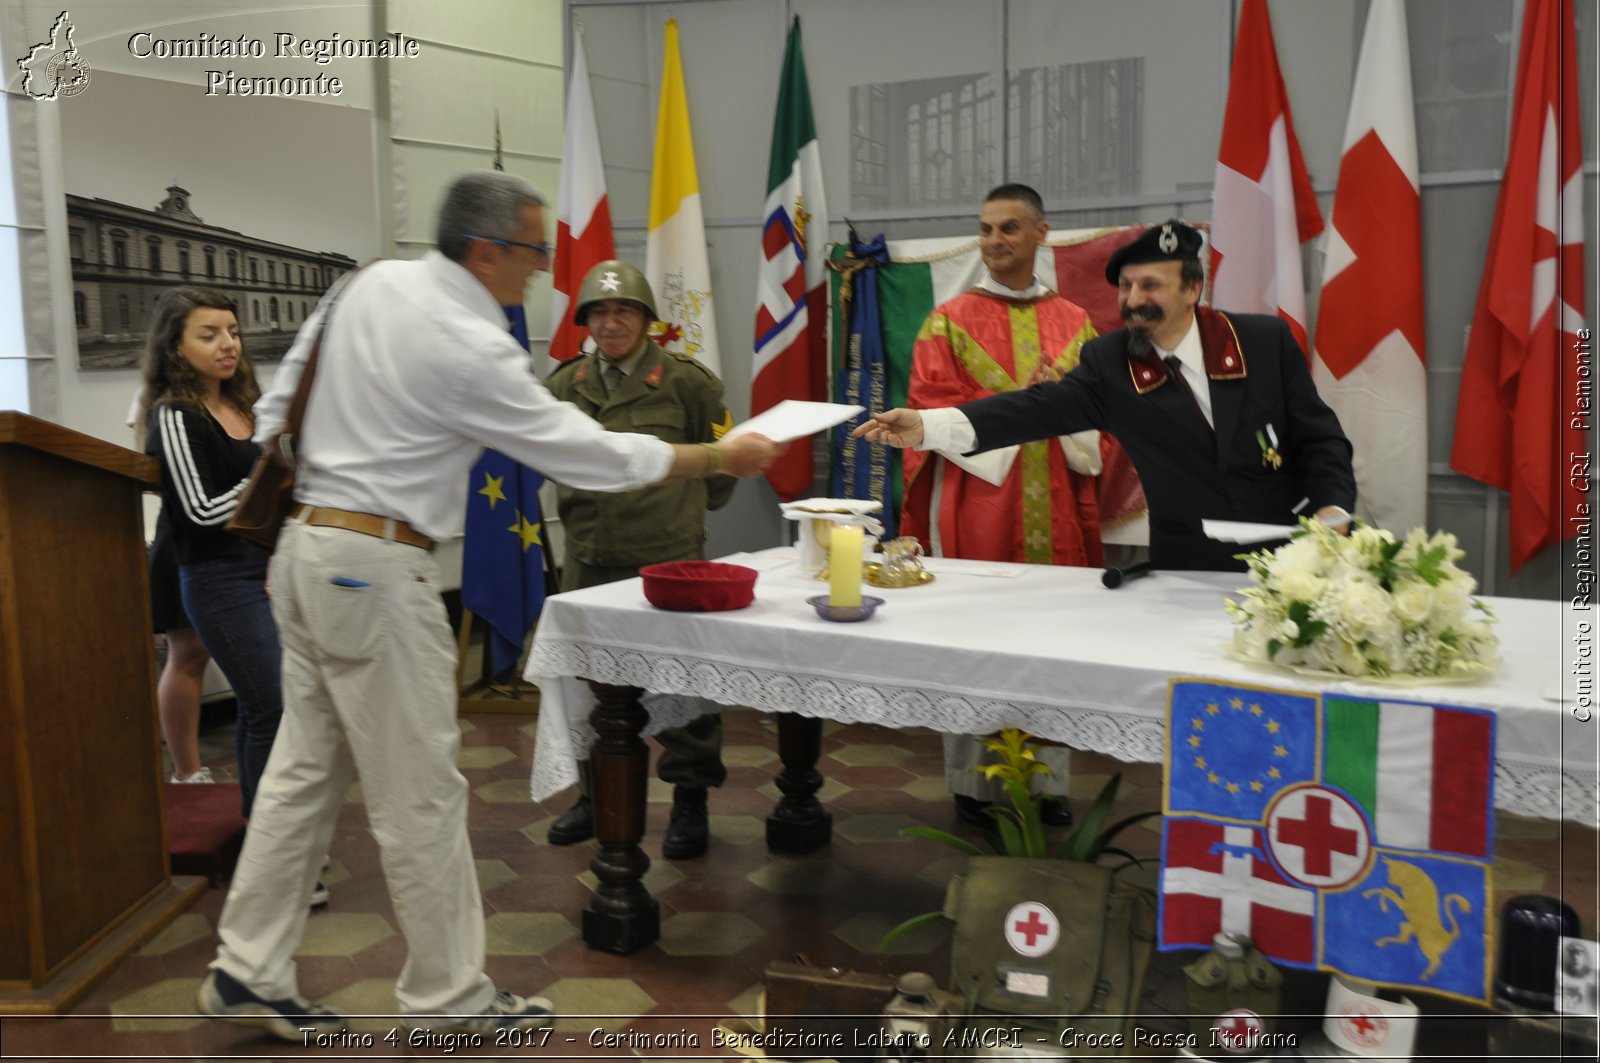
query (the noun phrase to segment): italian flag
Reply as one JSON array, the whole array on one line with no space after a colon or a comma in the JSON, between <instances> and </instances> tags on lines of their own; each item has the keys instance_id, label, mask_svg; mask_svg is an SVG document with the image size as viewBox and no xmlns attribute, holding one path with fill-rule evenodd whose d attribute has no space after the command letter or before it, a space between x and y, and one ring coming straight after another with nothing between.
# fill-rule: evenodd
<instances>
[{"instance_id":1,"label":"italian flag","mask_svg":"<svg viewBox=\"0 0 1600 1063\"><path fill-rule=\"evenodd\" d=\"M762 250L758 266L751 414L756 415L787 399L819 401L827 398L825 329L826 325L827 272L824 252L828 223L819 153L802 50L799 17L795 17L789 34L779 88L763 214ZM766 474L780 500L791 501L811 491L813 482L812 450L796 444L774 462Z\"/></svg>"},{"instance_id":2,"label":"italian flag","mask_svg":"<svg viewBox=\"0 0 1600 1063\"><path fill-rule=\"evenodd\" d=\"M645 272L656 300L658 320L650 335L665 349L695 357L715 373L721 374L707 247L676 21L669 18L665 26L664 62L652 176Z\"/></svg>"},{"instance_id":3,"label":"italian flag","mask_svg":"<svg viewBox=\"0 0 1600 1063\"><path fill-rule=\"evenodd\" d=\"M1444 852L1483 859L1489 856L1493 824L1494 716L1482 711L1438 708L1418 703L1363 700L1324 696L1324 782L1344 790L1369 813L1374 825L1375 843L1380 846Z\"/></svg>"}]
</instances>

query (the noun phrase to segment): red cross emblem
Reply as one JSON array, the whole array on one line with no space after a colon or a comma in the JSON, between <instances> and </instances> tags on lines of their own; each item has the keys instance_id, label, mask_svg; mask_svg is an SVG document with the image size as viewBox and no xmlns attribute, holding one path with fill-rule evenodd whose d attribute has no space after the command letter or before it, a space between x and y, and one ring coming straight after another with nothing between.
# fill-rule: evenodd
<instances>
[{"instance_id":1,"label":"red cross emblem","mask_svg":"<svg viewBox=\"0 0 1600 1063\"><path fill-rule=\"evenodd\" d=\"M1015 951L1023 956L1036 957L1044 955L1053 950L1060 937L1060 923L1052 911L1039 902L1027 901L1013 906L1005 916L1003 925L1007 943Z\"/></svg>"},{"instance_id":2,"label":"red cross emblem","mask_svg":"<svg viewBox=\"0 0 1600 1063\"><path fill-rule=\"evenodd\" d=\"M1319 888L1337 887L1352 882L1365 872L1371 860L1371 834L1366 818L1348 797L1337 791L1311 783L1286 789L1275 798L1268 810L1268 849L1275 863L1290 881Z\"/></svg>"},{"instance_id":3,"label":"red cross emblem","mask_svg":"<svg viewBox=\"0 0 1600 1063\"><path fill-rule=\"evenodd\" d=\"M1216 1042L1231 1054L1254 1053L1264 1031L1264 1022L1259 1015L1247 1009L1239 1008L1223 1013L1214 1024Z\"/></svg>"},{"instance_id":4,"label":"red cross emblem","mask_svg":"<svg viewBox=\"0 0 1600 1063\"><path fill-rule=\"evenodd\" d=\"M1339 1029L1343 1036L1354 1045L1364 1048L1374 1048L1386 1042L1389 1031L1389 1021L1374 1006L1357 1001L1351 1001L1342 1006L1338 1021Z\"/></svg>"}]
</instances>

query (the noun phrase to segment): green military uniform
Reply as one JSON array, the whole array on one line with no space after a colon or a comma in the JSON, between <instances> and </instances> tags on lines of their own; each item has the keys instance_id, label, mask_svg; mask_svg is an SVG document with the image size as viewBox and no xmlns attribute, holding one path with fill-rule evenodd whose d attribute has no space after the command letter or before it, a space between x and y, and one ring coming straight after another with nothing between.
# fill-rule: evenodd
<instances>
[{"instance_id":1,"label":"green military uniform","mask_svg":"<svg viewBox=\"0 0 1600 1063\"><path fill-rule=\"evenodd\" d=\"M736 481L725 475L615 492L598 492L557 485L558 511L566 543L561 586L564 592L634 577L644 565L668 561L704 559L705 511L721 508L731 497ZM629 372L609 394L602 374L608 362L593 352L559 366L546 382L557 399L570 401L609 430L650 434L671 443L715 442L732 422L723 402L723 385L714 373L693 358L669 352L646 338L642 352L625 360ZM714 713L656 735L663 748L657 767L657 776L667 783L699 789L721 785L727 774L720 758L722 732L720 716Z\"/></svg>"}]
</instances>

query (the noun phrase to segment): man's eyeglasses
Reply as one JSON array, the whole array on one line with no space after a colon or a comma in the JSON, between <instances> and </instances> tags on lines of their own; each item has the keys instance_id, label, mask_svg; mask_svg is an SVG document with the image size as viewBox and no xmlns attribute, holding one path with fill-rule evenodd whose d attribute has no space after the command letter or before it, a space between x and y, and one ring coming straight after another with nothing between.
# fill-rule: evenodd
<instances>
[{"instance_id":1,"label":"man's eyeglasses","mask_svg":"<svg viewBox=\"0 0 1600 1063\"><path fill-rule=\"evenodd\" d=\"M549 258L551 254L551 250L548 244L532 243L493 237L472 233L462 233L464 239L481 239L505 247L516 247L528 249L544 257Z\"/></svg>"}]
</instances>

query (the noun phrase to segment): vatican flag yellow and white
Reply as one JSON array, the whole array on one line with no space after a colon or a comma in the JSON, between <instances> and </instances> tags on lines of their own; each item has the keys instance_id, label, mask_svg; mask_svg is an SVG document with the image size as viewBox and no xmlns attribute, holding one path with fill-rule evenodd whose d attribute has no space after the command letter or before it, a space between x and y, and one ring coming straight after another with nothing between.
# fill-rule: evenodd
<instances>
[{"instance_id":1,"label":"vatican flag yellow and white","mask_svg":"<svg viewBox=\"0 0 1600 1063\"><path fill-rule=\"evenodd\" d=\"M720 376L721 372L705 233L679 47L676 19L668 19L665 28L664 64L652 177L646 271L661 319L651 330L652 338L667 350L692 355Z\"/></svg>"}]
</instances>

